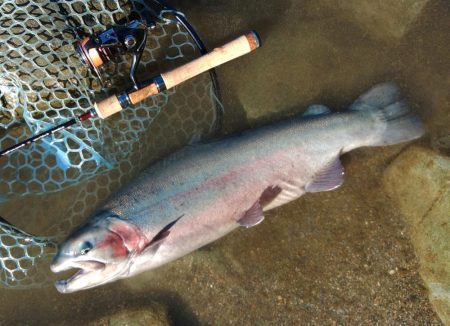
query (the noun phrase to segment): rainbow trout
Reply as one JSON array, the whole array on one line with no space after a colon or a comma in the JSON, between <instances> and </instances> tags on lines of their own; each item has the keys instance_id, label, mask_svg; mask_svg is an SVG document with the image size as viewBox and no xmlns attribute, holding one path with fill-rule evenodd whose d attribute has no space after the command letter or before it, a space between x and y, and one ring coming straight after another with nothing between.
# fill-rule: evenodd
<instances>
[{"instance_id":1,"label":"rainbow trout","mask_svg":"<svg viewBox=\"0 0 450 326\"><path fill-rule=\"evenodd\" d=\"M222 237L239 226L250 227L262 222L266 211L294 200L306 193L332 190L340 186L344 179L344 169L339 160L341 154L362 146L382 146L416 139L424 133L420 120L410 112L395 85L387 83L376 86L357 99L345 113L331 113L325 106L313 105L303 114L275 124L246 132L239 135L203 144L191 145L149 168L135 180L110 199L104 207L73 232L59 248L51 266L53 273L75 268L80 270L68 279L55 282L59 292L66 293L86 289L138 274L170 262Z\"/></svg>"}]
</instances>

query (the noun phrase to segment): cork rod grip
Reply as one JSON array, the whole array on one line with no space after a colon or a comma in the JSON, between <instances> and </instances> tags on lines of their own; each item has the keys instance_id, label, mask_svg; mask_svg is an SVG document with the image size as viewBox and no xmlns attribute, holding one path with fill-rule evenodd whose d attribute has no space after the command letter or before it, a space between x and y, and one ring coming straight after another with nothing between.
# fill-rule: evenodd
<instances>
[{"instance_id":1,"label":"cork rod grip","mask_svg":"<svg viewBox=\"0 0 450 326\"><path fill-rule=\"evenodd\" d=\"M145 99L154 95L158 94L159 92L157 85L153 83L136 91L132 92L128 94L131 104L135 104Z\"/></svg>"},{"instance_id":2,"label":"cork rod grip","mask_svg":"<svg viewBox=\"0 0 450 326\"><path fill-rule=\"evenodd\" d=\"M122 107L116 95L113 95L97 103L95 103L94 107L98 117L104 119L122 110Z\"/></svg>"},{"instance_id":3,"label":"cork rod grip","mask_svg":"<svg viewBox=\"0 0 450 326\"><path fill-rule=\"evenodd\" d=\"M166 89L169 89L181 83L206 71L250 52L254 50L260 46L260 40L256 32L252 31L220 47L215 49L211 52L196 59L186 64L171 71L161 74ZM95 109L99 117L104 119L122 110L122 107L117 96L113 95L95 104ZM128 93L128 97L131 104L135 104L151 96L158 94L159 90L157 84L154 83L135 91Z\"/></svg>"},{"instance_id":4,"label":"cork rod grip","mask_svg":"<svg viewBox=\"0 0 450 326\"><path fill-rule=\"evenodd\" d=\"M206 71L248 53L252 51L260 46L260 41L256 32L252 31L218 48L216 48L211 52L196 59L180 67L168 72L161 74L167 89L169 89L181 83Z\"/></svg>"}]
</instances>

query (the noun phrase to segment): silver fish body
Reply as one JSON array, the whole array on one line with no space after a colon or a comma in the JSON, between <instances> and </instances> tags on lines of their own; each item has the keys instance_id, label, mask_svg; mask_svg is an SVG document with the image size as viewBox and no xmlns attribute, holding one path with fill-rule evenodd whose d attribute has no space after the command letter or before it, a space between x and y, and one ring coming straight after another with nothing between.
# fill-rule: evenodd
<instances>
[{"instance_id":1,"label":"silver fish body","mask_svg":"<svg viewBox=\"0 0 450 326\"><path fill-rule=\"evenodd\" d=\"M72 279L56 282L57 289L62 292L71 292L92 287L136 274L159 266L189 253L225 235L239 226L254 226L264 219L264 212L293 200L308 192L328 191L342 185L344 170L338 159L341 154L362 146L379 146L411 140L419 137L424 133L419 119L408 111L405 102L400 98L397 87L392 84L380 84L360 97L347 112L331 114L326 107L318 105L310 107L306 113L266 127L248 131L238 135L204 144L191 145L146 170L134 181L117 194L95 215L73 233L62 245L52 265L52 271L57 272L71 268L82 268Z\"/></svg>"}]
</instances>

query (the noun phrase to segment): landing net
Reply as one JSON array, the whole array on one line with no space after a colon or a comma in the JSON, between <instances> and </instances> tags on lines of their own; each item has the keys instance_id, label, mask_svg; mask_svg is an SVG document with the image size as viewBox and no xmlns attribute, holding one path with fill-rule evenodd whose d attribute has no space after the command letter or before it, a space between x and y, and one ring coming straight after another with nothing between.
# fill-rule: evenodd
<instances>
[{"instance_id":1,"label":"landing net","mask_svg":"<svg viewBox=\"0 0 450 326\"><path fill-rule=\"evenodd\" d=\"M218 100L215 80L208 72L173 89L148 99L105 120L98 119L90 120L28 146L0 159L0 214L17 227L0 220L0 286L12 288L46 285L48 279L42 275L50 273L47 264L55 249L54 242L63 238L107 197L151 162L188 142L195 135L209 135L219 130L221 119L221 106ZM0 4L0 148L5 148L78 115L93 107L94 101L130 87L128 75L131 59L127 56L120 57L118 61L101 66L101 74L109 82L106 88L82 63L74 47L75 41L88 34L105 30L108 26L123 25L137 18L156 22L156 27L149 31L146 47L138 69L138 77L146 79L198 57L201 53L196 39L181 15L157 1L103 0L92 1L6 0ZM48 236L52 239L33 237L20 230Z\"/></svg>"}]
</instances>

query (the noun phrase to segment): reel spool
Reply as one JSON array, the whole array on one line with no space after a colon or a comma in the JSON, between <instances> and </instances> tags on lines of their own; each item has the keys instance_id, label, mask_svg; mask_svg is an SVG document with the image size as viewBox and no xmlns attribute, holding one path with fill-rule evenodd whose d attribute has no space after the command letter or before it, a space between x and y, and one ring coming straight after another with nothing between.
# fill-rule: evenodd
<instances>
[{"instance_id":1,"label":"reel spool","mask_svg":"<svg viewBox=\"0 0 450 326\"><path fill-rule=\"evenodd\" d=\"M117 26L111 27L100 33L95 33L82 39L76 43L76 48L81 60L100 80L104 84L106 82L99 71L99 67L113 60L119 55L132 54L132 61L129 76L135 90L139 88L136 79L136 74L137 68L146 44L148 28L153 29L156 25L155 21L147 23L143 20L134 20L123 26Z\"/></svg>"}]
</instances>

